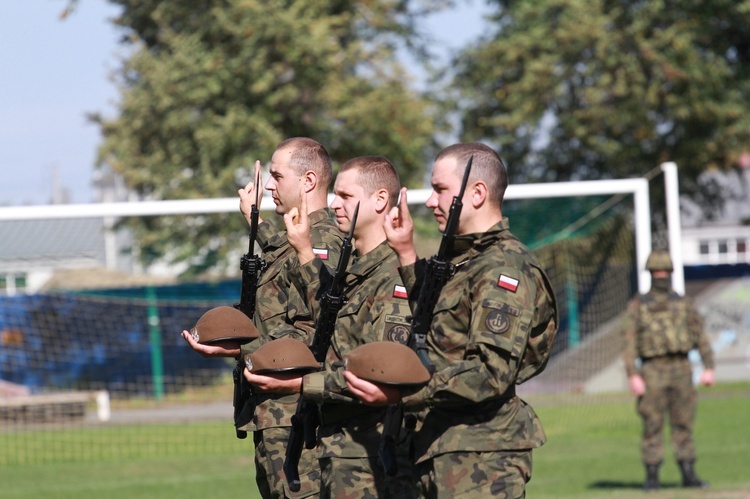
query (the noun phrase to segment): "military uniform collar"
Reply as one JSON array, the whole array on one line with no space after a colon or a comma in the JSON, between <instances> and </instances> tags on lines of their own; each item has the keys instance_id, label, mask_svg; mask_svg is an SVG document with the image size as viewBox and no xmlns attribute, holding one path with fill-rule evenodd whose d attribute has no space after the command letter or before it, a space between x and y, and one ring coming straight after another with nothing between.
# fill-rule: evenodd
<instances>
[{"instance_id":1,"label":"military uniform collar","mask_svg":"<svg viewBox=\"0 0 750 499\"><path fill-rule=\"evenodd\" d=\"M677 292L672 289L665 291L650 289L645 296L650 299L655 301L672 300L682 298Z\"/></svg>"},{"instance_id":2,"label":"military uniform collar","mask_svg":"<svg viewBox=\"0 0 750 499\"><path fill-rule=\"evenodd\" d=\"M505 234L509 233L509 220L505 216L501 221L496 224L486 231L481 233L476 233L456 236L454 240L453 256L461 256L471 252L473 250L480 253L484 248L493 244Z\"/></svg>"},{"instance_id":3,"label":"military uniform collar","mask_svg":"<svg viewBox=\"0 0 750 499\"><path fill-rule=\"evenodd\" d=\"M395 255L392 249L388 246L387 241L383 241L382 243L366 254L361 256L355 253L354 260L347 272L352 275L359 276L365 276L375 269L380 267L388 258Z\"/></svg>"},{"instance_id":4,"label":"military uniform collar","mask_svg":"<svg viewBox=\"0 0 750 499\"><path fill-rule=\"evenodd\" d=\"M327 207L315 211L309 214L309 220L311 227L316 226L320 224L331 224L335 225L335 220L334 211Z\"/></svg>"}]
</instances>

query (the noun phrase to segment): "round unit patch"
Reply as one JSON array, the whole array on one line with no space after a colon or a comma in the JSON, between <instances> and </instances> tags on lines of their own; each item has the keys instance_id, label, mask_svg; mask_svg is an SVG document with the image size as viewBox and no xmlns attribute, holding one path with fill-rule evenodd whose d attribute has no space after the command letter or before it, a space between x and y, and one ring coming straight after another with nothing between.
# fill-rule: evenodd
<instances>
[{"instance_id":1,"label":"round unit patch","mask_svg":"<svg viewBox=\"0 0 750 499\"><path fill-rule=\"evenodd\" d=\"M409 334L409 328L404 325L395 325L390 327L387 333L388 340L399 343L404 345L408 342Z\"/></svg>"},{"instance_id":2,"label":"round unit patch","mask_svg":"<svg viewBox=\"0 0 750 499\"><path fill-rule=\"evenodd\" d=\"M507 331L510 326L510 320L507 314L502 312L498 310L491 310L487 315L485 323L489 330L495 333L503 333Z\"/></svg>"}]
</instances>

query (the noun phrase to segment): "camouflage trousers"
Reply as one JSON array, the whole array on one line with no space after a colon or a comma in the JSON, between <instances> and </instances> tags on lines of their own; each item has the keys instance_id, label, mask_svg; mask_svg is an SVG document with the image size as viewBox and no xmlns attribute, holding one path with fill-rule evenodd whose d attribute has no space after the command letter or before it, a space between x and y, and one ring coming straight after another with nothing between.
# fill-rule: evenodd
<instances>
[{"instance_id":1,"label":"camouflage trousers","mask_svg":"<svg viewBox=\"0 0 750 499\"><path fill-rule=\"evenodd\" d=\"M637 400L637 409L643 421L643 429L641 449L643 463L648 464L658 464L662 462L664 451L663 431L665 414L669 413L669 420L671 432L671 441L675 459L679 461L686 460L691 461L695 460L695 449L692 434L692 428L695 416L697 403L697 393L693 385L690 363L687 358L654 358L643 363L641 371L646 387L646 393Z\"/></svg>"},{"instance_id":2,"label":"camouflage trousers","mask_svg":"<svg viewBox=\"0 0 750 499\"><path fill-rule=\"evenodd\" d=\"M526 483L531 479L532 465L532 455L531 450L517 451L475 452L453 452L436 456L417 465L417 471L419 475L420 497L443 499L454 498L482 498L487 497L510 498L524 498Z\"/></svg>"},{"instance_id":3,"label":"camouflage trousers","mask_svg":"<svg viewBox=\"0 0 750 499\"><path fill-rule=\"evenodd\" d=\"M258 430L253 433L255 448L256 483L263 499L274 498L301 498L315 496L319 494L320 470L318 462L318 449L303 449L298 466L301 484L299 492L293 492L289 490L283 470L283 465L290 431L290 427L276 427Z\"/></svg>"},{"instance_id":4,"label":"camouflage trousers","mask_svg":"<svg viewBox=\"0 0 750 499\"><path fill-rule=\"evenodd\" d=\"M413 476L411 472L412 466L406 457L398 457L398 473L392 477L386 475L380 459L376 457L353 458L331 457L320 458L320 463L322 479L320 497L328 499L344 499L348 498L367 499L385 498L390 499L412 499L418 497Z\"/></svg>"}]
</instances>

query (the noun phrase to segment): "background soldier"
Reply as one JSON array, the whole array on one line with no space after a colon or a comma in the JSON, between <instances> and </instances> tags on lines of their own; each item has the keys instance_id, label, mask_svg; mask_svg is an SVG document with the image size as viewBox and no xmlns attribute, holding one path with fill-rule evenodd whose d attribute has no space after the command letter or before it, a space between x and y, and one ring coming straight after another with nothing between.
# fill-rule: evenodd
<instances>
[{"instance_id":1,"label":"background soldier","mask_svg":"<svg viewBox=\"0 0 750 499\"><path fill-rule=\"evenodd\" d=\"M455 273L442 289L433 316L427 342L431 358L437 370L426 387L412 394L402 396L399 390L367 382L346 371L345 375L351 390L367 403L375 405L402 401L407 410L420 411L421 424L414 436L417 468L422 494L427 497L486 496L523 497L532 469L531 450L542 445L546 440L541 424L532 408L515 394L515 386L542 371L546 364L557 328L557 308L552 288L538 260L508 229L508 220L502 216L501 207L508 180L505 168L496 152L481 143L468 143L450 146L439 153L435 160L431 177L432 193L426 204L434 213L440 230L444 232L453 197L458 195L466 163L473 155L473 166L463 198L463 208L451 257ZM402 277L412 300L416 295L417 257L413 244L413 226L403 189L399 207L386 220L385 228L389 243L399 256ZM420 285L429 286L427 275Z\"/></svg>"},{"instance_id":2,"label":"background soldier","mask_svg":"<svg viewBox=\"0 0 750 499\"><path fill-rule=\"evenodd\" d=\"M386 242L383 223L388 211L397 203L400 186L398 174L390 161L382 157L370 156L351 159L344 165L337 177L334 188L335 198L330 205L343 232L349 232L357 202L360 206L354 232L356 251L354 261L349 265L344 292L347 301L338 314L329 355L324 371L309 374L293 380L245 372L246 379L262 390L301 391L306 399L320 403L321 423L318 433L322 476L321 497L413 497L415 493L408 455L408 430L402 430L400 444L397 449L399 469L395 476L386 476L378 455L385 410L362 405L346 388L341 361L346 354L358 346L374 341L393 341L405 344L408 337L409 305L398 271L398 258ZM319 299L331 278L329 271L312 256L306 218L290 215L285 216L288 237L298 253L301 266L295 272L299 289L305 292L314 316L319 308Z\"/></svg>"},{"instance_id":3,"label":"background soldier","mask_svg":"<svg viewBox=\"0 0 750 499\"><path fill-rule=\"evenodd\" d=\"M284 215L305 205L309 217L311 245L315 255L332 266L337 262L342 236L327 206L327 193L332 177L331 160L325 148L313 139L298 137L285 140L278 145L271 159L270 178L264 187L272 193L276 214ZM291 325L294 336L307 342L313 330L312 316L290 281L290 271L299 265L296 254L288 242L285 231L280 231L271 223L265 221L259 225L257 240L266 265L258 284L254 322L260 334L259 339L242 347L236 345L210 346L199 344L184 330L183 336L193 349L205 356L239 357L253 352L262 345L282 334L289 334ZM282 469L285 450L297 397L265 393L255 397L256 407L253 420L245 429L254 432L256 480L262 497L307 497L318 493L320 475L316 449L303 450L299 468L302 485L299 492L293 493L288 489ZM241 201L241 211L249 221L251 207L255 200L255 189L260 188L251 183L238 191ZM256 170L261 167L257 161Z\"/></svg>"},{"instance_id":4,"label":"background soldier","mask_svg":"<svg viewBox=\"0 0 750 499\"><path fill-rule=\"evenodd\" d=\"M692 434L697 402L697 393L693 385L688 351L698 347L705 369L699 381L706 386L714 385L714 359L708 339L704 332L703 321L691 300L679 295L671 289L672 262L667 251L654 251L649 255L646 265L652 276L652 285L648 294L637 296L628 304L625 327L625 349L623 355L631 392L637 397L637 409L643 421L642 459L646 468L645 490L657 490L659 486L658 472L663 459L663 425L665 412L669 413L672 447L682 475L682 486L687 487L707 487L707 483L699 479L694 472L695 450ZM637 368L636 359L641 359L641 368Z\"/></svg>"}]
</instances>

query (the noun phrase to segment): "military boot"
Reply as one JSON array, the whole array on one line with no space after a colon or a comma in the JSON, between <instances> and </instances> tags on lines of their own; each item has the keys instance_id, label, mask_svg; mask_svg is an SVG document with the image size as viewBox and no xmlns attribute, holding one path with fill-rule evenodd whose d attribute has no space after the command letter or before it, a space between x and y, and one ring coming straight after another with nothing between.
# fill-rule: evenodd
<instances>
[{"instance_id":1,"label":"military boot","mask_svg":"<svg viewBox=\"0 0 750 499\"><path fill-rule=\"evenodd\" d=\"M643 486L644 491L655 491L660 488L659 479L659 471L660 463L658 464L646 464L646 480Z\"/></svg>"},{"instance_id":2,"label":"military boot","mask_svg":"<svg viewBox=\"0 0 750 499\"><path fill-rule=\"evenodd\" d=\"M682 475L682 487L708 488L708 483L702 480L695 474L694 467L694 461L683 460L678 462L679 467Z\"/></svg>"}]
</instances>

